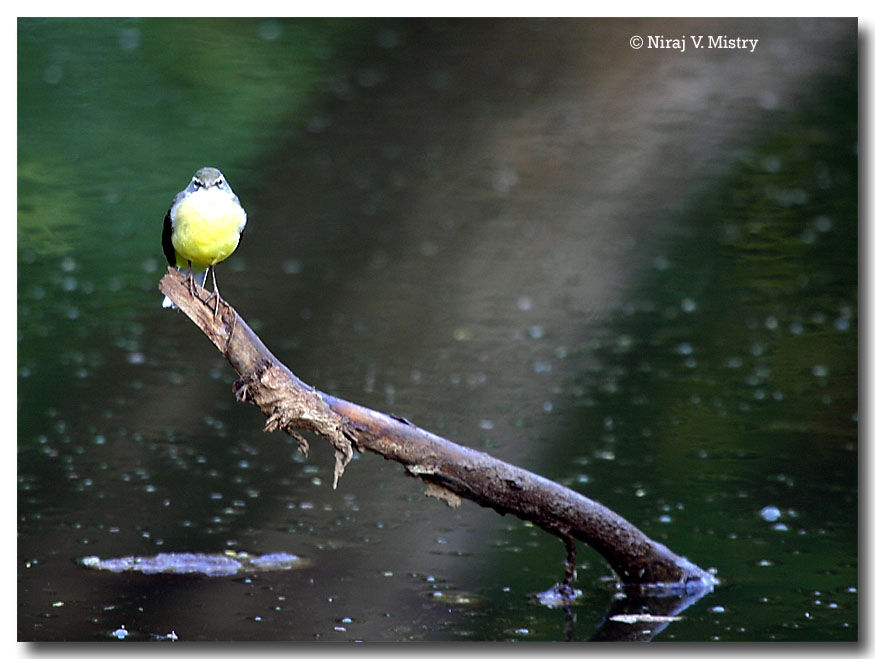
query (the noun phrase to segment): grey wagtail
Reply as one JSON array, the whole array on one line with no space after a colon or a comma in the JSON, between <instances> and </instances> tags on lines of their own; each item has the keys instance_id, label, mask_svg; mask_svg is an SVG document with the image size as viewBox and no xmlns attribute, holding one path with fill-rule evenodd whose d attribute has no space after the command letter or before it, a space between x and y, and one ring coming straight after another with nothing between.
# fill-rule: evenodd
<instances>
[{"instance_id":1,"label":"grey wagtail","mask_svg":"<svg viewBox=\"0 0 875 659\"><path fill-rule=\"evenodd\" d=\"M195 272L199 274L197 284L205 286L208 271L212 272L213 291L206 301L207 305L214 296L217 300L214 316L218 315L219 305L222 300L216 283L215 265L230 256L236 250L247 220L246 213L222 173L214 167L205 167L198 170L187 187L176 195L165 217L162 236L162 247L169 264L181 270L187 269L190 294L196 296L194 288ZM165 296L162 306L166 308L175 307L170 299Z\"/></svg>"}]
</instances>

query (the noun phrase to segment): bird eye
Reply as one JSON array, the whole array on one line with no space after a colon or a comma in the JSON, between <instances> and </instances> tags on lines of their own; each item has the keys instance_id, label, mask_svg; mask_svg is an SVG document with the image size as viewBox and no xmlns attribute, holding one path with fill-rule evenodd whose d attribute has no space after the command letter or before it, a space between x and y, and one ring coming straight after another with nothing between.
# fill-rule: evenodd
<instances>
[{"instance_id":1,"label":"bird eye","mask_svg":"<svg viewBox=\"0 0 875 659\"><path fill-rule=\"evenodd\" d=\"M217 187L221 188L223 187L225 183L224 179L220 178L218 180L217 178L216 185Z\"/></svg>"}]
</instances>

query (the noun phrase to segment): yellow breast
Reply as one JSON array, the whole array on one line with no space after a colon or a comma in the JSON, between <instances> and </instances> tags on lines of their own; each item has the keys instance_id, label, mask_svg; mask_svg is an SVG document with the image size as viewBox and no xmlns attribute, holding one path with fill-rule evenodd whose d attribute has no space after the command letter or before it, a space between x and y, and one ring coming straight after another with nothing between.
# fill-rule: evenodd
<instances>
[{"instance_id":1,"label":"yellow breast","mask_svg":"<svg viewBox=\"0 0 875 659\"><path fill-rule=\"evenodd\" d=\"M172 231L171 239L177 255L177 266L187 268L189 259L196 271L203 270L208 266L222 261L232 254L238 245L240 234L246 224L246 213L233 196L221 190L213 188L194 192L178 203L171 213Z\"/></svg>"}]
</instances>

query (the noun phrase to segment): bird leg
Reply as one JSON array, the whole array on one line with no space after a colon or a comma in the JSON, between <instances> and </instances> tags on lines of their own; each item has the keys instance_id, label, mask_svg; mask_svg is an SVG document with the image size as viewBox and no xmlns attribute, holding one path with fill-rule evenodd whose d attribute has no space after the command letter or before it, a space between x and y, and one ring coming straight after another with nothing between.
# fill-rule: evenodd
<instances>
[{"instance_id":1,"label":"bird leg","mask_svg":"<svg viewBox=\"0 0 875 659\"><path fill-rule=\"evenodd\" d=\"M194 285L194 273L192 264L191 260L188 260L188 273L186 279L188 282L190 294L195 298L200 299L195 290Z\"/></svg>"},{"instance_id":2,"label":"bird leg","mask_svg":"<svg viewBox=\"0 0 875 659\"><path fill-rule=\"evenodd\" d=\"M213 265L208 266L208 268L212 274L213 290L205 302L208 306L210 300L212 300L215 296L216 300L216 306L214 312L214 318L216 318L218 314L219 306L223 301L219 293L219 288L218 290L215 274L215 269ZM206 284L206 277L205 282Z\"/></svg>"}]
</instances>

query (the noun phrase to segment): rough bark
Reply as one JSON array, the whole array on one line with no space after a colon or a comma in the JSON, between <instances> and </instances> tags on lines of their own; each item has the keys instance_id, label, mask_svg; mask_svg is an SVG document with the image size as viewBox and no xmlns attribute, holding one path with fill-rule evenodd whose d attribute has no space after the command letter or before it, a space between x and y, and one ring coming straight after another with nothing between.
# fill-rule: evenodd
<instances>
[{"instance_id":1,"label":"rough bark","mask_svg":"<svg viewBox=\"0 0 875 659\"><path fill-rule=\"evenodd\" d=\"M233 384L237 400L257 405L268 418L264 430L280 429L295 437L302 452L307 453L308 442L300 433L305 430L329 441L335 449L334 487L352 457L353 450L374 452L402 464L408 473L426 482L426 493L457 507L465 498L504 514L514 514L561 538L573 556L574 539L581 540L602 554L624 584L664 584L711 588L714 579L705 571L651 539L624 518L595 501L550 480L476 450L461 446L420 428L405 419L382 413L329 395L304 383L276 358L233 308L223 302L218 314L205 302L207 291L196 286L200 299L191 297L183 274L170 267L158 286L201 329L226 358L241 378ZM567 570L566 583L573 577L573 569Z\"/></svg>"}]
</instances>

